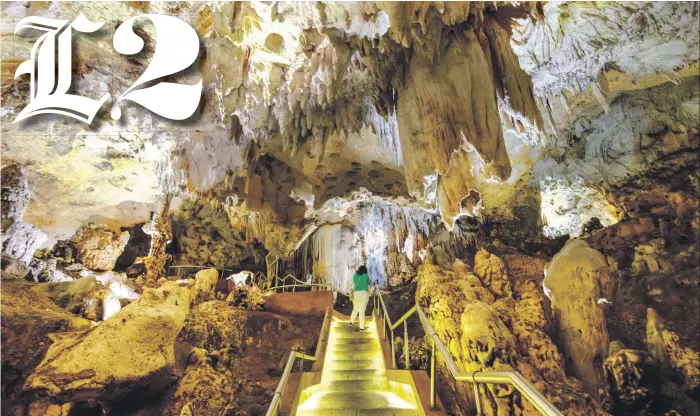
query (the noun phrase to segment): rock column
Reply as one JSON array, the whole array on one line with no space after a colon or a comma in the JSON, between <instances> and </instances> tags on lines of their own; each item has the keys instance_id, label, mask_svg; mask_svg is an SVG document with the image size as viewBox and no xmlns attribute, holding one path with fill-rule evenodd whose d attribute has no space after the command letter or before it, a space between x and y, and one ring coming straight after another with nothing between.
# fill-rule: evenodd
<instances>
[{"instance_id":1,"label":"rock column","mask_svg":"<svg viewBox=\"0 0 700 416\"><path fill-rule=\"evenodd\" d=\"M605 257L581 239L569 240L564 247L552 260L545 270L544 288L552 302L551 304L558 331L558 344L563 353L567 373L579 379L584 387L585 391L600 401L599 389L604 389L606 384L602 368L602 363L606 356L609 342L603 307L598 301L611 296L611 276Z\"/></svg>"}]
</instances>

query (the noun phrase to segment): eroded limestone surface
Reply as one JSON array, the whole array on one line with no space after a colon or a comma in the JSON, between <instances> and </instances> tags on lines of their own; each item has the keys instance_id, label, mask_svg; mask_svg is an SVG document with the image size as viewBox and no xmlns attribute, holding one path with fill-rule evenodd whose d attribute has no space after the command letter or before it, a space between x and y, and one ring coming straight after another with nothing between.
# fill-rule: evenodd
<instances>
[{"instance_id":1,"label":"eroded limestone surface","mask_svg":"<svg viewBox=\"0 0 700 416\"><path fill-rule=\"evenodd\" d=\"M452 268L429 263L419 266L416 298L426 312L431 323L454 358L459 368L465 371L518 371L541 391L560 409L566 409L571 414L606 414L583 390L580 381L566 376L564 356L550 333L555 324L547 300L539 287L531 283L525 285L520 294L496 295L476 274L472 274L463 263L456 263ZM489 414L498 414L516 409L524 414L537 414L536 410L524 399L514 399L519 394L510 387L499 385L480 386L483 410ZM470 386L452 384L459 395L442 399L452 402L452 411L466 414L470 406L468 397L472 397ZM490 260L490 274L491 281L509 281L503 260L492 254L484 251L476 255Z\"/></svg>"}]
</instances>

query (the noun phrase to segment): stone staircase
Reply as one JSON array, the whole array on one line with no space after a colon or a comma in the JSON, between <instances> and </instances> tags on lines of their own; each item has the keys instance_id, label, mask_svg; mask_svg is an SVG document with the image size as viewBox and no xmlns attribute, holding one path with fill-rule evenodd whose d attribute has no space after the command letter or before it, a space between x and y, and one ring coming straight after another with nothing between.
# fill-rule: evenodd
<instances>
[{"instance_id":1,"label":"stone staircase","mask_svg":"<svg viewBox=\"0 0 700 416\"><path fill-rule=\"evenodd\" d=\"M376 326L372 319L367 316L365 332L359 332L357 321L353 329L349 325L349 318L336 313L330 325L328 340L320 383L302 390L292 415L311 416L389 415L404 416L425 414L415 392L415 386L389 380L379 337Z\"/></svg>"}]
</instances>

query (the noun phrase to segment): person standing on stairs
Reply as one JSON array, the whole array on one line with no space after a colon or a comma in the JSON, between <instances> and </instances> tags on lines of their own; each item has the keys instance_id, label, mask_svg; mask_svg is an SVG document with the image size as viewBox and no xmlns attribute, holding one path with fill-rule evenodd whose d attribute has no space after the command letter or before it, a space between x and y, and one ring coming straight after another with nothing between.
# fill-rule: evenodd
<instances>
[{"instance_id":1,"label":"person standing on stairs","mask_svg":"<svg viewBox=\"0 0 700 416\"><path fill-rule=\"evenodd\" d=\"M357 270L353 277L353 309L350 320L350 326L352 327L356 316L359 314L359 326L361 331L364 330L365 312L369 299L369 279L366 266L362 265Z\"/></svg>"}]
</instances>

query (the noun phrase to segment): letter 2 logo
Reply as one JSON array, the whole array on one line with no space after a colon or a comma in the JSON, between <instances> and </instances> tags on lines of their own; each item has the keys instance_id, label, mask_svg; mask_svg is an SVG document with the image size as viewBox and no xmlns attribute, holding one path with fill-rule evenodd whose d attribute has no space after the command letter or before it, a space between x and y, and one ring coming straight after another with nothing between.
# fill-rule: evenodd
<instances>
[{"instance_id":1,"label":"letter 2 logo","mask_svg":"<svg viewBox=\"0 0 700 416\"><path fill-rule=\"evenodd\" d=\"M121 118L120 101L130 100L166 118L177 120L183 120L191 116L199 104L202 88L202 79L196 85L184 85L168 82L160 82L149 87L136 89L146 83L182 71L194 63L199 53L199 38L193 28L185 22L175 17L155 14L146 14L130 18L119 26L114 35L113 46L120 54L131 55L139 53L144 48L144 42L133 30L133 22L140 17L147 17L155 27L157 38L155 52L150 64L139 78L115 101L111 110L111 117L116 120ZM19 22L15 30L15 34L24 29L35 29L45 32L32 47L30 59L22 63L16 70L15 79L24 74L30 74L30 102L15 119L14 123L39 114L57 114L69 116L90 124L99 109L111 95L106 93L101 99L96 100L68 93L72 80L72 30L84 33L94 33L104 24L92 22L81 13L74 21L51 19L39 17L26 17Z\"/></svg>"}]
</instances>

